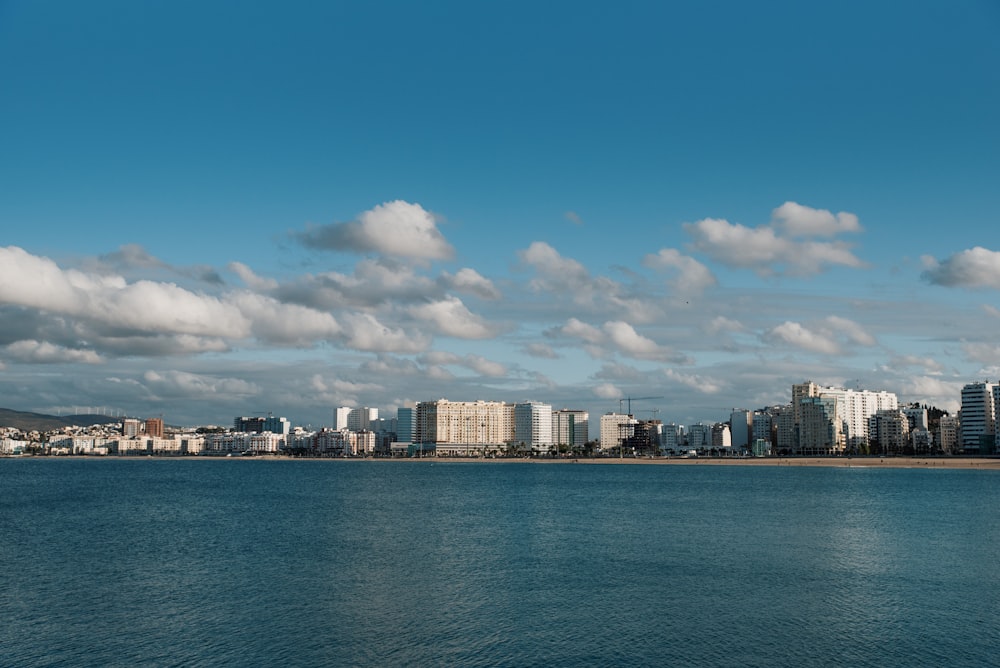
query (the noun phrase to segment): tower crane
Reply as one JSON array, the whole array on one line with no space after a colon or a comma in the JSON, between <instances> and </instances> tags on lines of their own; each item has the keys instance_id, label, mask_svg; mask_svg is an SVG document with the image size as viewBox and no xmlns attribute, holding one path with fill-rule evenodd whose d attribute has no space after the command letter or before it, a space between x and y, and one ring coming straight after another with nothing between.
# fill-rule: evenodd
<instances>
[{"instance_id":1,"label":"tower crane","mask_svg":"<svg viewBox=\"0 0 1000 668\"><path fill-rule=\"evenodd\" d=\"M628 410L627 414L632 416L631 406L631 402L633 401L661 399L665 397L660 396L636 397L627 396L619 399L619 412L621 412L623 403L627 402L628 406Z\"/></svg>"}]
</instances>

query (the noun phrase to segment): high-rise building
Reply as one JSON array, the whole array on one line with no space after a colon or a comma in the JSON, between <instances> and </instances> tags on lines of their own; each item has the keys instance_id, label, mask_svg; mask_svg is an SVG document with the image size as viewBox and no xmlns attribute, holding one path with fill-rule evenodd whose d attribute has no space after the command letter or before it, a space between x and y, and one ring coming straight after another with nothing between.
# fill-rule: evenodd
<instances>
[{"instance_id":1,"label":"high-rise building","mask_svg":"<svg viewBox=\"0 0 1000 668\"><path fill-rule=\"evenodd\" d=\"M285 417L276 417L270 414L266 417L260 416L241 416L234 418L234 431L244 433L265 433L267 432L287 436L290 430L290 423Z\"/></svg>"},{"instance_id":2,"label":"high-rise building","mask_svg":"<svg viewBox=\"0 0 1000 668\"><path fill-rule=\"evenodd\" d=\"M373 427L372 423L376 421L379 417L377 408L362 407L362 408L341 407L336 409L334 414L335 420L334 429L338 430L347 429L351 431L358 431L371 430Z\"/></svg>"},{"instance_id":3,"label":"high-rise building","mask_svg":"<svg viewBox=\"0 0 1000 668\"><path fill-rule=\"evenodd\" d=\"M547 452L553 444L552 431L552 412L551 405L534 402L515 403L513 410L514 414L514 443L523 443L535 451Z\"/></svg>"},{"instance_id":4,"label":"high-rise building","mask_svg":"<svg viewBox=\"0 0 1000 668\"><path fill-rule=\"evenodd\" d=\"M403 443L412 443L414 438L415 408L402 407L397 410L397 441Z\"/></svg>"},{"instance_id":5,"label":"high-rise building","mask_svg":"<svg viewBox=\"0 0 1000 668\"><path fill-rule=\"evenodd\" d=\"M753 413L745 409L735 409L731 412L730 423L730 430L732 447L738 450L747 449L752 441L753 417Z\"/></svg>"},{"instance_id":6,"label":"high-rise building","mask_svg":"<svg viewBox=\"0 0 1000 668\"><path fill-rule=\"evenodd\" d=\"M843 450L844 442L838 410L838 403L836 397L820 396L803 397L799 404L799 411L801 418L798 428L799 436L798 453L812 455L829 455Z\"/></svg>"},{"instance_id":7,"label":"high-rise building","mask_svg":"<svg viewBox=\"0 0 1000 668\"><path fill-rule=\"evenodd\" d=\"M606 452L616 450L620 447L621 443L634 435L634 427L638 422L633 416L619 413L608 413L601 416L600 421L600 448Z\"/></svg>"},{"instance_id":8,"label":"high-rise building","mask_svg":"<svg viewBox=\"0 0 1000 668\"><path fill-rule=\"evenodd\" d=\"M417 403L415 410L414 443L445 445L449 444L472 445L501 445L513 442L514 434L513 405L494 401L456 402L443 399L436 401Z\"/></svg>"},{"instance_id":9,"label":"high-rise building","mask_svg":"<svg viewBox=\"0 0 1000 668\"><path fill-rule=\"evenodd\" d=\"M991 454L996 432L995 421L995 415L996 411L994 393L994 384L985 381L966 384L961 391L961 408L960 419L961 449L964 454Z\"/></svg>"},{"instance_id":10,"label":"high-rise building","mask_svg":"<svg viewBox=\"0 0 1000 668\"><path fill-rule=\"evenodd\" d=\"M162 418L147 418L145 422L145 431L148 436L155 438L163 438L164 431L164 427Z\"/></svg>"},{"instance_id":11,"label":"high-rise building","mask_svg":"<svg viewBox=\"0 0 1000 668\"><path fill-rule=\"evenodd\" d=\"M142 421L134 418L124 418L122 424L122 434L127 438L134 438L141 434L143 429Z\"/></svg>"},{"instance_id":12,"label":"high-rise building","mask_svg":"<svg viewBox=\"0 0 1000 668\"><path fill-rule=\"evenodd\" d=\"M565 409L561 409L552 413L552 439L555 444L581 448L589 439L589 414L585 411Z\"/></svg>"}]
</instances>

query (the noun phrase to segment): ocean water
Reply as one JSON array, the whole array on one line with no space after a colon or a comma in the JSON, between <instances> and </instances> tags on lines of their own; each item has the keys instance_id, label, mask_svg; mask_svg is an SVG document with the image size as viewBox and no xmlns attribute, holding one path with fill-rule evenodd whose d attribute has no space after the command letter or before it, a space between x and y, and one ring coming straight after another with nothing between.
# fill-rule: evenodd
<instances>
[{"instance_id":1,"label":"ocean water","mask_svg":"<svg viewBox=\"0 0 1000 668\"><path fill-rule=\"evenodd\" d=\"M1000 472L904 469L577 465L399 462L118 459L96 460L0 459L0 666L981 666L1000 663Z\"/></svg>"}]
</instances>

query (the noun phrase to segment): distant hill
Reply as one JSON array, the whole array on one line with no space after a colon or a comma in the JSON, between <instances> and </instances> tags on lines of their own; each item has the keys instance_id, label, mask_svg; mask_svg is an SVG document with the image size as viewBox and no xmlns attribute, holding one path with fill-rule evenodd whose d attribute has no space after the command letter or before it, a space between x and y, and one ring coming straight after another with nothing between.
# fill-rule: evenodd
<instances>
[{"instance_id":1,"label":"distant hill","mask_svg":"<svg viewBox=\"0 0 1000 668\"><path fill-rule=\"evenodd\" d=\"M11 427L26 431L46 431L53 430L68 426L89 426L97 424L103 424L121 422L118 419L102 415L89 414L85 415L55 416L0 408L0 427Z\"/></svg>"}]
</instances>

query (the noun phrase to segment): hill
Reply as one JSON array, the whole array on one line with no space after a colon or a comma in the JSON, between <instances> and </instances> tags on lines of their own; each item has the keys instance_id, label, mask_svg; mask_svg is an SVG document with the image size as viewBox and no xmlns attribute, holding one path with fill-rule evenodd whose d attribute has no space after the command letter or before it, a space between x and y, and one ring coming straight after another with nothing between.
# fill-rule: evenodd
<instances>
[{"instance_id":1,"label":"hill","mask_svg":"<svg viewBox=\"0 0 1000 668\"><path fill-rule=\"evenodd\" d=\"M118 419L102 415L88 414L83 415L55 416L0 408L0 427L11 427L26 431L46 431L53 430L68 426L86 426L119 422Z\"/></svg>"}]
</instances>

